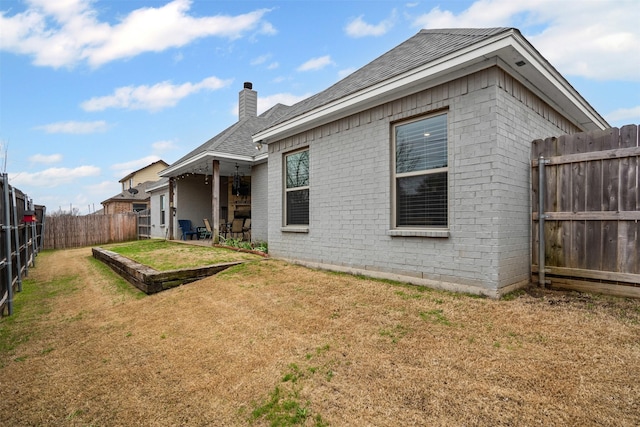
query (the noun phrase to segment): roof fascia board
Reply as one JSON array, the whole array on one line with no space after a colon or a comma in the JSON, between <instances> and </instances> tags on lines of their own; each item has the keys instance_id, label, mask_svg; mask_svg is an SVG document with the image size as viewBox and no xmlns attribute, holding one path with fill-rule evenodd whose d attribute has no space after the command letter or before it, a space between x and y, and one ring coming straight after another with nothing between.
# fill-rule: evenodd
<instances>
[{"instance_id":1,"label":"roof fascia board","mask_svg":"<svg viewBox=\"0 0 640 427\"><path fill-rule=\"evenodd\" d=\"M415 85L417 81L430 79L449 72L449 81L451 76L450 72L458 68L466 68L470 65L497 55L501 49L513 48L520 54L533 66L590 119L604 128L609 126L568 83L516 30L512 29L455 52L417 68L310 111L273 127L268 128L253 135L254 142L262 140L267 143L275 137L280 138L288 136L297 132L302 128L315 126L330 121L331 117L348 109L353 109L366 104L372 104L384 94L398 91L403 88Z\"/></svg>"},{"instance_id":2,"label":"roof fascia board","mask_svg":"<svg viewBox=\"0 0 640 427\"><path fill-rule=\"evenodd\" d=\"M268 153L261 153L263 154L256 155L254 158L254 163L257 164L262 163L268 159Z\"/></svg>"},{"instance_id":3,"label":"roof fascia board","mask_svg":"<svg viewBox=\"0 0 640 427\"><path fill-rule=\"evenodd\" d=\"M477 62L485 57L490 57L492 52L509 45L505 40L512 35L513 30L511 30L457 51L399 75L327 104L280 124L262 131L253 136L254 143L264 138L268 144L270 138L279 134L318 120L321 116L330 115L338 111L364 103L369 100L377 98L382 94L395 91L400 88L413 83L417 80L427 79L432 76L463 65L468 62Z\"/></svg>"},{"instance_id":4,"label":"roof fascia board","mask_svg":"<svg viewBox=\"0 0 640 427\"><path fill-rule=\"evenodd\" d=\"M513 46L517 50L519 54L541 74L556 87L556 89L581 111L588 119L603 129L610 127L608 123L593 108L548 61L545 60L536 49L519 34L514 34L514 38L519 42Z\"/></svg>"},{"instance_id":5,"label":"roof fascia board","mask_svg":"<svg viewBox=\"0 0 640 427\"><path fill-rule=\"evenodd\" d=\"M150 193L161 190L165 188L168 188L169 184L168 182L164 182L166 183L156 186L150 187L145 190L145 192Z\"/></svg>"},{"instance_id":6,"label":"roof fascia board","mask_svg":"<svg viewBox=\"0 0 640 427\"><path fill-rule=\"evenodd\" d=\"M180 174L184 170L204 160L211 160L211 161L219 159L230 160L244 162L253 162L254 158L249 156L243 156L212 152L205 151L188 159L180 164L172 166L162 171L158 176L165 177L169 177L173 174Z\"/></svg>"}]
</instances>

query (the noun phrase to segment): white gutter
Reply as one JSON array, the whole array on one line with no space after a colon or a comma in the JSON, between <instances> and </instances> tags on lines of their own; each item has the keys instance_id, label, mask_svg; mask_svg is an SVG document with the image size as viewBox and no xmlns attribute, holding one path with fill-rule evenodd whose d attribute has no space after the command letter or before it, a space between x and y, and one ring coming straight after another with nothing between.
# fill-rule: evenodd
<instances>
[{"instance_id":1,"label":"white gutter","mask_svg":"<svg viewBox=\"0 0 640 427\"><path fill-rule=\"evenodd\" d=\"M556 88L590 120L603 129L610 127L608 123L590 105L570 84L549 62L544 59L540 53L519 34L514 33L513 36L518 43L512 46L519 52L528 63L535 67L537 71L553 84Z\"/></svg>"},{"instance_id":2,"label":"white gutter","mask_svg":"<svg viewBox=\"0 0 640 427\"><path fill-rule=\"evenodd\" d=\"M458 67L466 66L492 56L501 49L512 47L530 64L547 79L574 105L591 120L603 129L609 126L568 83L560 74L555 71L529 43L514 30L511 30L475 44L400 75L324 105L253 135L254 143L262 140L268 143L270 139L288 133L292 133L297 129L311 125L347 109L352 109L372 101L381 96L399 90L420 80L426 80L440 73L449 72Z\"/></svg>"},{"instance_id":3,"label":"white gutter","mask_svg":"<svg viewBox=\"0 0 640 427\"><path fill-rule=\"evenodd\" d=\"M211 152L209 151L205 151L179 164L171 166L164 170L159 173L159 176L166 177L170 176L170 174L178 171L182 169L187 168L191 165L196 164L200 162L209 158L216 159L222 159L235 161L248 162L250 163L254 161L254 157L248 156L231 155L231 154Z\"/></svg>"}]
</instances>

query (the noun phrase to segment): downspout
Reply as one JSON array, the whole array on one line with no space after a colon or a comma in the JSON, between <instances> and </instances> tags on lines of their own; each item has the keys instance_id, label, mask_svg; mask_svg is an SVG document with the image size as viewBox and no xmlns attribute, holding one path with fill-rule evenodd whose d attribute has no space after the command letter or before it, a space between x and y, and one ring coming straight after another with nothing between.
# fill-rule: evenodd
<instances>
[{"instance_id":1,"label":"downspout","mask_svg":"<svg viewBox=\"0 0 640 427\"><path fill-rule=\"evenodd\" d=\"M539 165L539 175L538 173L539 183L538 189L539 197L538 211L539 223L539 232L538 275L538 282L539 286L546 287L545 267L546 269L545 260L545 220L547 216L545 213L545 165L549 163L549 160L545 159L542 153L539 158L538 167Z\"/></svg>"}]
</instances>

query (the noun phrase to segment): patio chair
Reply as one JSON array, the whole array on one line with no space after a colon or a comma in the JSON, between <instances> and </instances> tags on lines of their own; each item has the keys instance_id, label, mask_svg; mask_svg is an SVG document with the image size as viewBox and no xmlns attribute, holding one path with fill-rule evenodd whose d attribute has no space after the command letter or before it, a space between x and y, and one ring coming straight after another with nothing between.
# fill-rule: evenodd
<instances>
[{"instance_id":1,"label":"patio chair","mask_svg":"<svg viewBox=\"0 0 640 427\"><path fill-rule=\"evenodd\" d=\"M195 235L197 239L198 237L199 239L199 232L196 230L192 228L192 225L190 220L180 219L178 221L180 229L181 229L182 233L182 240L187 240L187 235L191 241L193 235Z\"/></svg>"},{"instance_id":2,"label":"patio chair","mask_svg":"<svg viewBox=\"0 0 640 427\"><path fill-rule=\"evenodd\" d=\"M242 229L243 235L243 239L246 240L250 241L251 239L251 218L246 218Z\"/></svg>"},{"instance_id":3,"label":"patio chair","mask_svg":"<svg viewBox=\"0 0 640 427\"><path fill-rule=\"evenodd\" d=\"M230 233L233 238L236 234L237 235L243 236L243 228L244 220L241 218L236 218L232 221Z\"/></svg>"},{"instance_id":4,"label":"patio chair","mask_svg":"<svg viewBox=\"0 0 640 427\"><path fill-rule=\"evenodd\" d=\"M203 221L205 225L205 227L200 229L200 234L199 238L202 239L212 238L212 228L207 218L204 218Z\"/></svg>"}]
</instances>

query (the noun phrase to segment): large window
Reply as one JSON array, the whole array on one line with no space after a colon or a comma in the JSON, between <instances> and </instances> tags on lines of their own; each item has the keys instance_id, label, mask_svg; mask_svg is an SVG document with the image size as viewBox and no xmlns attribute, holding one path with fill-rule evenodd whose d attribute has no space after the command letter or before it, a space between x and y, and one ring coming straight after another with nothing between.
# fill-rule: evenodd
<instances>
[{"instance_id":1,"label":"large window","mask_svg":"<svg viewBox=\"0 0 640 427\"><path fill-rule=\"evenodd\" d=\"M395 200L394 206L395 228L448 228L448 167L447 144L447 114L442 114L426 118L398 124L393 127L393 141L395 160L395 172L394 176Z\"/></svg>"},{"instance_id":2,"label":"large window","mask_svg":"<svg viewBox=\"0 0 640 427\"><path fill-rule=\"evenodd\" d=\"M309 225L309 151L308 150L294 152L285 156L285 225Z\"/></svg>"}]
</instances>

